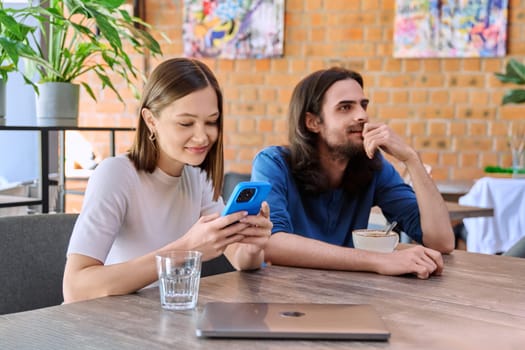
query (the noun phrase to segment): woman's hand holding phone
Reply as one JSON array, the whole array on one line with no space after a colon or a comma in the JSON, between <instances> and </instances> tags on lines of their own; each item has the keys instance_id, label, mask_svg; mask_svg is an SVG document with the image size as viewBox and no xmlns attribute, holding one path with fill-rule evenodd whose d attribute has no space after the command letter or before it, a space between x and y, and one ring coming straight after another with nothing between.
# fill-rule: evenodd
<instances>
[{"instance_id":1,"label":"woman's hand holding phone","mask_svg":"<svg viewBox=\"0 0 525 350\"><path fill-rule=\"evenodd\" d=\"M264 201L271 189L271 184L267 182L257 182L250 181L246 182L240 182L234 189L221 215L225 215L242 210L246 210L250 215L241 220L241 222L250 225L239 232L246 237L240 243L252 244L254 250L259 250L263 249L271 233L271 229L273 225L269 219L269 205Z\"/></svg>"},{"instance_id":2,"label":"woman's hand holding phone","mask_svg":"<svg viewBox=\"0 0 525 350\"><path fill-rule=\"evenodd\" d=\"M222 213L222 215L227 215L238 211L245 210L251 215L256 215L260 212L262 203L266 198L271 189L271 184L267 182L253 182L249 181L247 182L242 182L238 183L232 192L228 200Z\"/></svg>"},{"instance_id":3,"label":"woman's hand holding phone","mask_svg":"<svg viewBox=\"0 0 525 350\"><path fill-rule=\"evenodd\" d=\"M242 221L249 214L245 211L241 211L225 216L220 216L218 213L204 216L200 218L180 240L178 247L180 249L180 242L186 249L202 251L203 255L203 262L212 259L222 254L229 244L239 242L246 237L240 233L244 229L249 227L250 223L243 223Z\"/></svg>"},{"instance_id":4,"label":"woman's hand holding phone","mask_svg":"<svg viewBox=\"0 0 525 350\"><path fill-rule=\"evenodd\" d=\"M227 248L225 253L232 264L239 270L248 270L260 268L264 261L264 251L269 239L273 225L269 218L270 214L268 202L262 202L258 215L249 215L241 219L238 224L245 224L249 225L236 233L244 238L236 243L231 245Z\"/></svg>"},{"instance_id":5,"label":"woman's hand holding phone","mask_svg":"<svg viewBox=\"0 0 525 350\"><path fill-rule=\"evenodd\" d=\"M268 183L245 182L238 185L234 190L222 214L214 214L202 216L181 239L183 246L187 249L198 250L203 253L203 260L207 261L225 253L236 268L242 269L259 267L262 261L263 251L269 239L273 225L270 219L270 209L268 204L264 201L271 187ZM233 243L241 243L240 246Z\"/></svg>"},{"instance_id":6,"label":"woman's hand holding phone","mask_svg":"<svg viewBox=\"0 0 525 350\"><path fill-rule=\"evenodd\" d=\"M273 225L269 218L270 216L270 209L268 204L264 201L271 189L270 183L266 182L240 182L234 189L222 214L229 216L228 214L240 210L245 210L250 214L239 221L240 223L248 225L236 233L245 237L229 249L236 258L236 267L243 269L251 269L260 267L263 261L264 255L264 249L269 239Z\"/></svg>"},{"instance_id":7,"label":"woman's hand holding phone","mask_svg":"<svg viewBox=\"0 0 525 350\"><path fill-rule=\"evenodd\" d=\"M264 249L270 236L273 225L269 218L270 216L270 209L268 203L263 201L258 215L249 215L239 221L242 223L250 225L238 233L246 237L238 242L240 243L251 244L250 250L254 253Z\"/></svg>"}]
</instances>

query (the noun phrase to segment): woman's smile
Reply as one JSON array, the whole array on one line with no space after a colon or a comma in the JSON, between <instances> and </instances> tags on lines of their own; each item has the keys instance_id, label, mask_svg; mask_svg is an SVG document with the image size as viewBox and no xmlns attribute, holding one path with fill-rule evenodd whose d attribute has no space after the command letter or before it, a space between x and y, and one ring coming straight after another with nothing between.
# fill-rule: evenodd
<instances>
[{"instance_id":1,"label":"woman's smile","mask_svg":"<svg viewBox=\"0 0 525 350\"><path fill-rule=\"evenodd\" d=\"M186 150L192 153L201 154L206 153L208 150L209 148L208 144L207 146L195 147L186 147Z\"/></svg>"}]
</instances>

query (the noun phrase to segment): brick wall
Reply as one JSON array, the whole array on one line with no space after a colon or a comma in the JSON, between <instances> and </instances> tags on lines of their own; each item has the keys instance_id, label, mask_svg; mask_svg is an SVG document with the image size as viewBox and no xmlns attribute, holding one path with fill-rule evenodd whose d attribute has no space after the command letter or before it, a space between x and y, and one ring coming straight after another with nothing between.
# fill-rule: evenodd
<instances>
[{"instance_id":1,"label":"brick wall","mask_svg":"<svg viewBox=\"0 0 525 350\"><path fill-rule=\"evenodd\" d=\"M204 60L215 72L225 92L225 148L226 170L248 172L251 167L251 160L258 150L269 145L286 143L287 133L287 105L294 85L304 76L317 69L340 65L360 71L365 77L365 92L371 99L370 118L386 122L419 151L424 161L432 166L434 179L468 179L482 176L484 165L511 166L506 138L509 122L525 118L525 105L500 106L501 96L511 86L504 86L494 78L493 73L502 71L509 57L515 57L524 62L525 49L525 0L509 0L508 58L432 59L393 59L392 44L395 0L286 0L285 33L285 53L283 58L260 60ZM135 126L137 102L123 89L128 102L123 107L110 91L101 91L96 104L84 93L81 102L81 124ZM147 21L170 37L172 42L162 44L165 58L182 55L182 1L147 0ZM107 142L102 134L88 136L101 156L107 155ZM125 151L131 142L131 134L119 138L119 151ZM147 64L152 68L158 62L150 60Z\"/></svg>"}]
</instances>

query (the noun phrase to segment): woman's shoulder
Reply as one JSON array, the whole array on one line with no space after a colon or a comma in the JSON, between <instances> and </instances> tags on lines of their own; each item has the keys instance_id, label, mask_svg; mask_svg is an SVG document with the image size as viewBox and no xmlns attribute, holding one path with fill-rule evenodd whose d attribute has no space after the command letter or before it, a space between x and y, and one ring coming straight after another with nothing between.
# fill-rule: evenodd
<instances>
[{"instance_id":1,"label":"woman's shoulder","mask_svg":"<svg viewBox=\"0 0 525 350\"><path fill-rule=\"evenodd\" d=\"M129 192L138 187L140 180L137 172L134 167L133 163L125 155L112 157L109 157L100 162L94 170L89 179L86 193L94 193L98 196L104 196L110 194L120 193L126 196Z\"/></svg>"},{"instance_id":2,"label":"woman's shoulder","mask_svg":"<svg viewBox=\"0 0 525 350\"><path fill-rule=\"evenodd\" d=\"M106 158L99 163L90 177L101 178L107 181L108 180L114 178L119 179L121 182L124 178L137 175L137 171L134 166L131 160L125 155L120 155Z\"/></svg>"},{"instance_id":3,"label":"woman's shoulder","mask_svg":"<svg viewBox=\"0 0 525 350\"><path fill-rule=\"evenodd\" d=\"M110 170L113 171L118 170L122 171L135 169L132 162L126 154L110 157L104 159L99 163L95 169L95 171L101 169L106 171Z\"/></svg>"}]
</instances>

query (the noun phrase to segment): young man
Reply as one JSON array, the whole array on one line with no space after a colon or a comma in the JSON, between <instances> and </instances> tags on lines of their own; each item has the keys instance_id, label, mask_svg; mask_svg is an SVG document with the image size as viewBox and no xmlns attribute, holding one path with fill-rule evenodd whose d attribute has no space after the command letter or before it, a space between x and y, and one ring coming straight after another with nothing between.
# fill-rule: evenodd
<instances>
[{"instance_id":1,"label":"young man","mask_svg":"<svg viewBox=\"0 0 525 350\"><path fill-rule=\"evenodd\" d=\"M364 95L362 78L358 73L340 68L316 71L301 81L294 90L289 108L289 147L269 147L259 153L253 163L252 180L264 180L272 183L272 190L268 198L272 211L270 217L273 224L272 235L265 249L265 259L273 264L329 269L360 271L371 271L387 275L414 274L423 279L433 274L440 274L443 268L441 253L448 253L454 249L454 237L445 203L425 169L416 151L409 146L385 124L369 122L366 111L369 101ZM379 205L389 222L395 220L400 228L421 245L395 251L388 254L353 249L352 230L367 227L371 206ZM405 164L411 177L413 189L406 185L390 163L383 158L380 151L386 152Z\"/></svg>"}]
</instances>

